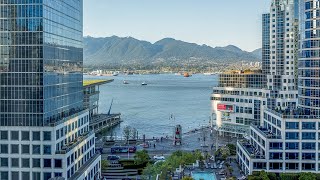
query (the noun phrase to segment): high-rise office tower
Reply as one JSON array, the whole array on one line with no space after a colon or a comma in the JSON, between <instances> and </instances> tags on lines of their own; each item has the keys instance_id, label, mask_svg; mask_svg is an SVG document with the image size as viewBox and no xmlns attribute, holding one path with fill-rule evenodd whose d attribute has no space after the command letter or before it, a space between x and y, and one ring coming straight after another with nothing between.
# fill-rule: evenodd
<instances>
[{"instance_id":1,"label":"high-rise office tower","mask_svg":"<svg viewBox=\"0 0 320 180\"><path fill-rule=\"evenodd\" d=\"M301 5L300 28L301 31L300 36L300 46L299 53L300 51L299 66L299 106L304 109L304 113L314 115L320 115L320 68L320 41L317 39L320 38L320 27L317 18L320 18L320 14L316 13L320 9L320 5L318 0L314 0L312 1L301 1Z\"/></svg>"},{"instance_id":2,"label":"high-rise office tower","mask_svg":"<svg viewBox=\"0 0 320 180\"><path fill-rule=\"evenodd\" d=\"M270 70L270 14L268 13L262 15L262 73L265 74L269 74Z\"/></svg>"},{"instance_id":3,"label":"high-rise office tower","mask_svg":"<svg viewBox=\"0 0 320 180\"><path fill-rule=\"evenodd\" d=\"M83 107L82 69L83 59L82 39L83 13L82 0L0 0L0 179L20 179L45 180L55 177L63 177L67 179L91 179L100 176L100 155L95 153L95 144L94 133L89 132L89 120L88 113Z\"/></svg>"},{"instance_id":4,"label":"high-rise office tower","mask_svg":"<svg viewBox=\"0 0 320 180\"><path fill-rule=\"evenodd\" d=\"M297 108L293 109L283 109L265 110L264 115L263 126L259 127L251 126L250 135L250 141L239 141L237 144L237 159L242 169L246 174L250 174L255 171L259 171L263 170L278 173L288 172L286 173L309 172L320 173L320 132L319 134L320 126L319 106L320 96L319 86L320 78L320 47L319 43L320 31L319 18L320 4L320 0L299 0L299 29L300 41L298 67L298 87L299 91L298 95L299 101Z\"/></svg>"},{"instance_id":5,"label":"high-rise office tower","mask_svg":"<svg viewBox=\"0 0 320 180\"><path fill-rule=\"evenodd\" d=\"M267 73L268 80L267 87L271 92L271 98L275 101L269 101L269 107L272 108L277 107L283 109L287 107L295 107L297 104L297 91L295 73L295 57L296 53L295 49L297 42L295 40L295 36L296 32L295 28L297 19L295 11L295 4L293 0L272 0L269 16L270 17L269 24L270 29L269 30L269 42L265 40L263 46L268 46L268 42L269 44L269 51L264 51L262 52L270 55L268 56L263 54L263 58L265 56L269 57L269 62L265 64L270 65L265 68L270 70ZM263 28L264 32L268 32L267 28Z\"/></svg>"},{"instance_id":6,"label":"high-rise office tower","mask_svg":"<svg viewBox=\"0 0 320 180\"><path fill-rule=\"evenodd\" d=\"M264 108L281 109L295 108L297 104L298 100L297 96L298 92L297 87L297 48L298 44L297 40L298 36L297 22L296 3L292 0L272 0L270 8L270 13L262 14L262 72L250 72L228 73L225 75L220 75L219 85L213 88L212 101L212 109L216 119L215 123L220 135L242 136L249 135L250 124L259 125L263 125L263 112ZM241 79L248 79L245 81L239 79Z\"/></svg>"}]
</instances>

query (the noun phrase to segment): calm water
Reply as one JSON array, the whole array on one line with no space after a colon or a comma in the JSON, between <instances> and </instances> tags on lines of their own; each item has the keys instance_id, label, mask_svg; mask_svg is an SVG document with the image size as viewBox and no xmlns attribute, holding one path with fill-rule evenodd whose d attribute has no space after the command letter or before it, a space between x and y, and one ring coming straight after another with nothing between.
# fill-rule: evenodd
<instances>
[{"instance_id":1,"label":"calm water","mask_svg":"<svg viewBox=\"0 0 320 180\"><path fill-rule=\"evenodd\" d=\"M217 76L195 75L189 78L185 78L182 76L178 76L171 74L164 74L162 75L120 75L116 77L85 76L84 79L104 79L115 78L114 82L100 86L100 112L104 113L108 112L110 104L113 98L112 113L116 113L121 112L123 121L121 127L128 125L137 129L140 135L145 134L149 136L173 135L173 126L176 124L181 124L184 132L208 123L211 112L210 99L210 95L212 91L212 87L217 83ZM175 123L173 120L169 120L170 114L174 114L175 118ZM121 135L121 129L117 129L117 136ZM146 82L148 86L141 86L141 82ZM124 79L131 84L123 84Z\"/></svg>"}]
</instances>

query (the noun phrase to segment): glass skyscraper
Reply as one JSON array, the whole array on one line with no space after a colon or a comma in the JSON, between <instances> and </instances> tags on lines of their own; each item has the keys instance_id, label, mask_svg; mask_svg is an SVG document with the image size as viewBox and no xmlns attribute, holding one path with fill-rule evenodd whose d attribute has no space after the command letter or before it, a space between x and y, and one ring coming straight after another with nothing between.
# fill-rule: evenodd
<instances>
[{"instance_id":1,"label":"glass skyscraper","mask_svg":"<svg viewBox=\"0 0 320 180\"><path fill-rule=\"evenodd\" d=\"M95 151L95 133L89 130L89 123L90 119L88 110L83 108L83 49L82 44L83 32L83 0L0 0L0 180L46 180L59 177L70 180L85 180L99 179L101 175L101 155Z\"/></svg>"},{"instance_id":2,"label":"glass skyscraper","mask_svg":"<svg viewBox=\"0 0 320 180\"><path fill-rule=\"evenodd\" d=\"M83 53L82 46L82 0L70 0L66 1L56 0L1 0L0 3L0 98L0 126L42 126L69 116L83 109L82 76Z\"/></svg>"},{"instance_id":3,"label":"glass skyscraper","mask_svg":"<svg viewBox=\"0 0 320 180\"><path fill-rule=\"evenodd\" d=\"M316 115L320 115L320 57L320 27L318 18L320 17L319 13L320 9L320 0L304 1L300 0L300 7L300 42L299 75L299 106L303 108L305 114Z\"/></svg>"}]
</instances>

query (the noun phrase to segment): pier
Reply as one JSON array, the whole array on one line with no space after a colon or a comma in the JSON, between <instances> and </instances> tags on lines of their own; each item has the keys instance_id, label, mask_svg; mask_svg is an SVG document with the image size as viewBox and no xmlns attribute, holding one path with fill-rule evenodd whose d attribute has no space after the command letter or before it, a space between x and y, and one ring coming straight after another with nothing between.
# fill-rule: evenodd
<instances>
[{"instance_id":1,"label":"pier","mask_svg":"<svg viewBox=\"0 0 320 180\"><path fill-rule=\"evenodd\" d=\"M100 132L105 129L107 128L111 128L121 123L122 122L121 117L121 113L119 113L111 114L112 101L108 113L99 113L99 101L100 89L100 85L102 85L113 82L113 78L109 80L86 80L83 82L84 96L84 105L86 109L89 109L89 114L90 118L89 129L94 131L96 133Z\"/></svg>"}]
</instances>

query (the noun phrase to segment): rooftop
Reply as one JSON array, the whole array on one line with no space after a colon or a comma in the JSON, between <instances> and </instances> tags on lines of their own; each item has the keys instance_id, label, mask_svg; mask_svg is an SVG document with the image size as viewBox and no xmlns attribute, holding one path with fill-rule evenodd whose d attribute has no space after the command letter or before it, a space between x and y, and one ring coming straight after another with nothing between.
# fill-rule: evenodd
<instances>
[{"instance_id":1,"label":"rooftop","mask_svg":"<svg viewBox=\"0 0 320 180\"><path fill-rule=\"evenodd\" d=\"M245 70L233 70L224 72L223 74L236 74L243 75L258 74L262 74L262 71L259 69L249 69Z\"/></svg>"},{"instance_id":2,"label":"rooftop","mask_svg":"<svg viewBox=\"0 0 320 180\"><path fill-rule=\"evenodd\" d=\"M83 85L84 87L93 86L105 84L109 83L114 81L114 79L110 79L106 80L85 80L83 81Z\"/></svg>"}]
</instances>

